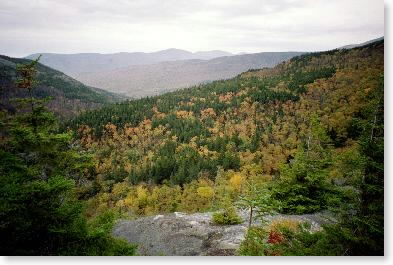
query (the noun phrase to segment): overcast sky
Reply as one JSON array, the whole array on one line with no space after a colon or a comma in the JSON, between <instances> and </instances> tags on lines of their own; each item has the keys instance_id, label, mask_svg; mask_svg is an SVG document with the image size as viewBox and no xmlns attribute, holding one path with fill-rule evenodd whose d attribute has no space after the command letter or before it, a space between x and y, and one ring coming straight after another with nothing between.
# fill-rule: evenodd
<instances>
[{"instance_id":1,"label":"overcast sky","mask_svg":"<svg viewBox=\"0 0 393 265\"><path fill-rule=\"evenodd\" d=\"M0 0L0 54L18 57L40 52L70 53L91 52L105 53L143 51L149 52L170 48L186 49L190 51L211 50L223 50L236 53L241 52L286 51L311 51L331 49L348 44L362 42L384 35L384 0Z\"/></svg>"}]
</instances>

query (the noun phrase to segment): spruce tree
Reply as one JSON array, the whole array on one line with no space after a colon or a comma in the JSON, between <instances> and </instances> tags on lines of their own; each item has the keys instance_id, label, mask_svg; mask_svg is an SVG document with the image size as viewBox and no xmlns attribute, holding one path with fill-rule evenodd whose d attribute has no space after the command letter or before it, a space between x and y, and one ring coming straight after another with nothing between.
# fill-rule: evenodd
<instances>
[{"instance_id":1,"label":"spruce tree","mask_svg":"<svg viewBox=\"0 0 393 265\"><path fill-rule=\"evenodd\" d=\"M45 103L48 99L36 99L32 96L35 82L37 60L25 65L17 67L20 78L17 83L19 89L28 89L30 97L16 100L18 112L13 114L2 111L0 125L1 142L0 157L0 249L2 255L126 255L133 254L135 248L122 241L116 240L111 237L108 229L104 230L97 224L89 225L83 213L83 203L78 200L75 190L75 183L83 178L91 170L92 166L90 157L79 152L71 146L72 135L65 133L59 133L56 116L45 108ZM110 223L113 217L104 220Z\"/></svg>"}]
</instances>

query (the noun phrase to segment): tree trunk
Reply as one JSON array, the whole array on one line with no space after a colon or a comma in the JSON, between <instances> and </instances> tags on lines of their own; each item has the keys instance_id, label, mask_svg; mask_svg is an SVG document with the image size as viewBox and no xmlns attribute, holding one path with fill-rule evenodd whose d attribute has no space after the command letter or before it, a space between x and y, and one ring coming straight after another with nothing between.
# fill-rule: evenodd
<instances>
[{"instance_id":1,"label":"tree trunk","mask_svg":"<svg viewBox=\"0 0 393 265\"><path fill-rule=\"evenodd\" d=\"M250 207L250 211L249 220L248 228L250 228L252 223L253 211L253 207Z\"/></svg>"}]
</instances>

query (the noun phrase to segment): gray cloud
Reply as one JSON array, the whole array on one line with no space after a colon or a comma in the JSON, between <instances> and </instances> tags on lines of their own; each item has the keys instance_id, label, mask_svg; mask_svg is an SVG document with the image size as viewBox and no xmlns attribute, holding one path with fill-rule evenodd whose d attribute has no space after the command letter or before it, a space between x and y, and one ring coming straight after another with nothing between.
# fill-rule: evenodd
<instances>
[{"instance_id":1,"label":"gray cloud","mask_svg":"<svg viewBox=\"0 0 393 265\"><path fill-rule=\"evenodd\" d=\"M22 56L37 52L56 52L67 53L88 52L151 51L175 47L193 51L202 50L219 49L235 52L281 51L286 50L324 50L351 43L356 43L384 35L384 2L380 0L209 0L75 0L6 0L0 2L0 54L15 56Z\"/></svg>"}]
</instances>

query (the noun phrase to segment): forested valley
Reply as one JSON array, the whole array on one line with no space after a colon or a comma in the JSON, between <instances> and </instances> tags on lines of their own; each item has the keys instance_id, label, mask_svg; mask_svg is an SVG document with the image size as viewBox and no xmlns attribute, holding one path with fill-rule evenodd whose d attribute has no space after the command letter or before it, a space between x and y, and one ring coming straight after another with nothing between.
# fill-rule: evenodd
<instances>
[{"instance_id":1,"label":"forested valley","mask_svg":"<svg viewBox=\"0 0 393 265\"><path fill-rule=\"evenodd\" d=\"M251 70L231 79L218 81L183 89L157 96L109 104L62 121L46 108L47 100L33 97L37 60L16 68L19 79L16 86L32 96L13 100L15 111L1 110L0 115L0 241L2 255L135 255L138 247L111 236L111 229L117 219L130 218L175 212L215 212L212 222L218 225L230 225L240 222L236 210L247 209L254 219L276 214L305 214L328 212L334 220L318 231L311 231L306 223L294 223L289 220L273 225L250 226L237 254L242 255L384 255L384 40L361 47L306 54L295 57L272 68Z\"/></svg>"}]
</instances>

